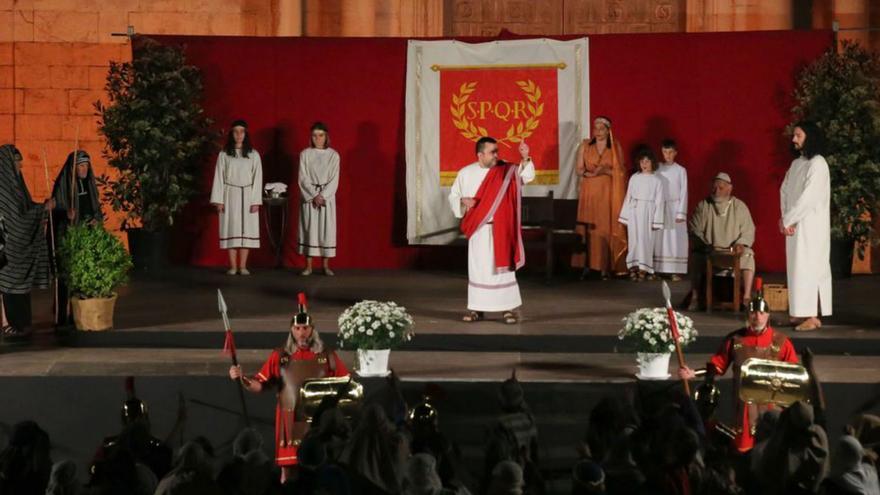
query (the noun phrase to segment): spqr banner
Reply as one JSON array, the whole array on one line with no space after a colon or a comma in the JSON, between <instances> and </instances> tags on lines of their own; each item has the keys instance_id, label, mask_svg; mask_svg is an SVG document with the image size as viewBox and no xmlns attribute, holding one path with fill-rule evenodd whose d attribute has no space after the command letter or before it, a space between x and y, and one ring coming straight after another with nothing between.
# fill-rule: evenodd
<instances>
[{"instance_id":1,"label":"spqr banner","mask_svg":"<svg viewBox=\"0 0 880 495\"><path fill-rule=\"evenodd\" d=\"M523 141L527 142L536 170L536 180L523 189L526 196L543 196L552 190L555 198L577 198L577 186L574 167L577 146L589 130L587 38L564 42L545 39L505 41L471 44L454 41L410 41L408 46L406 112L407 203L408 209L407 237L410 244L445 244L457 237L458 221L452 214L446 197L459 169L476 161L475 143L480 137L491 136L499 142L499 158L509 161L519 161L517 146Z\"/></svg>"}]
</instances>

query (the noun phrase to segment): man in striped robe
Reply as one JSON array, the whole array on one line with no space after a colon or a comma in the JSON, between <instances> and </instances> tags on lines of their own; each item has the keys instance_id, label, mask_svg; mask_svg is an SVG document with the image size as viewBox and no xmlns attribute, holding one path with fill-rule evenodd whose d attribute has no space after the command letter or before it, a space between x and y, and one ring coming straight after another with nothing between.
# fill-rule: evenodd
<instances>
[{"instance_id":1,"label":"man in striped robe","mask_svg":"<svg viewBox=\"0 0 880 495\"><path fill-rule=\"evenodd\" d=\"M0 216L5 234L4 248L6 261L0 269L0 291L3 303L2 334L4 340L28 338L31 331L31 308L30 293L33 287L47 288L49 279L49 264L45 229L46 213L54 207L54 202L51 198L42 204L33 201L21 173L22 155L12 144L0 145Z\"/></svg>"}]
</instances>

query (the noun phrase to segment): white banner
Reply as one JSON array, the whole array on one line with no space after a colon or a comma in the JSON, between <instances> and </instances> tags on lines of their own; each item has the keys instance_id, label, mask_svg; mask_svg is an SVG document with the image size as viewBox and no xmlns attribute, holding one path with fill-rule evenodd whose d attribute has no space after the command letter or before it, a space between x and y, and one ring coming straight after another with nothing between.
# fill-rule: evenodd
<instances>
[{"instance_id":1,"label":"white banner","mask_svg":"<svg viewBox=\"0 0 880 495\"><path fill-rule=\"evenodd\" d=\"M517 145L523 141L529 144L537 172L537 179L523 189L526 196L545 196L552 190L555 198L576 199L578 182L574 171L577 148L589 131L588 39L582 38L569 41L542 39L502 41L474 44L451 41L410 41L408 45L406 103L407 237L410 244L446 244L458 236L458 221L452 214L446 197L457 170L477 160L473 144L482 136L491 136L499 141L500 158L518 162Z\"/></svg>"}]
</instances>

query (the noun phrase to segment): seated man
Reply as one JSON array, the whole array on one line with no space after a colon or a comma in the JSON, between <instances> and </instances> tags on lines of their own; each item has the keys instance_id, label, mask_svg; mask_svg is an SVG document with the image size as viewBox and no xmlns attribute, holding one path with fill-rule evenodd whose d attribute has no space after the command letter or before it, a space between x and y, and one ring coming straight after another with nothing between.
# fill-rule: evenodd
<instances>
[{"instance_id":1,"label":"seated man","mask_svg":"<svg viewBox=\"0 0 880 495\"><path fill-rule=\"evenodd\" d=\"M747 205L732 195L732 183L728 173L720 172L713 179L711 195L698 203L689 222L689 228L692 251L689 270L691 279L691 288L687 309L692 311L699 308L698 290L705 275L706 256L714 250L730 251L740 255L740 266L743 276L743 302L747 307L751 296L751 289L755 267L754 253L751 248L755 237L755 227Z\"/></svg>"}]
</instances>

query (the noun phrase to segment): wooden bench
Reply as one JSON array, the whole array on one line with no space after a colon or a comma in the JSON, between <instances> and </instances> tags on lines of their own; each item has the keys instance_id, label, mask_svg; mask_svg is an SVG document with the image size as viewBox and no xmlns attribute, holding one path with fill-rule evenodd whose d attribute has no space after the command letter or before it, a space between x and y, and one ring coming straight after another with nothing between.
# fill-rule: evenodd
<instances>
[{"instance_id":1,"label":"wooden bench","mask_svg":"<svg viewBox=\"0 0 880 495\"><path fill-rule=\"evenodd\" d=\"M577 200L554 199L553 192L549 191L546 196L530 197L523 197L521 205L522 225L525 249L543 249L545 254L545 279L548 283L553 278L555 259L554 254L557 246L569 246L578 252L586 249L581 237L574 231L577 220ZM532 238L533 231L539 234L537 239Z\"/></svg>"},{"instance_id":2,"label":"wooden bench","mask_svg":"<svg viewBox=\"0 0 880 495\"><path fill-rule=\"evenodd\" d=\"M578 199L554 199L553 192L549 191L547 196L523 197L521 205L521 223L524 237L523 241L525 250L543 250L545 255L545 282L551 282L554 273L555 249L561 246L570 246L574 252L584 252L587 248L582 239L575 231L575 226L577 222L577 213ZM459 235L451 244L456 246L467 245L467 241L463 235Z\"/></svg>"}]
</instances>

